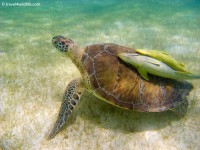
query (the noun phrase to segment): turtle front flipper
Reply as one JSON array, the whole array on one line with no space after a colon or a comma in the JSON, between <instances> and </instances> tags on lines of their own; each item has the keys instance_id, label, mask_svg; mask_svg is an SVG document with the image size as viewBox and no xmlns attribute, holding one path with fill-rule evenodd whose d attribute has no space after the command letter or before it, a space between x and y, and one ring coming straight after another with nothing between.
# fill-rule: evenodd
<instances>
[{"instance_id":1,"label":"turtle front flipper","mask_svg":"<svg viewBox=\"0 0 200 150\"><path fill-rule=\"evenodd\" d=\"M60 109L59 114L53 128L48 137L48 139L52 139L59 131L60 129L66 122L70 116L72 111L73 111L75 107L79 101L81 97L83 90L82 84L81 83L81 79L79 78L72 80L68 85L64 94L62 102Z\"/></svg>"}]
</instances>

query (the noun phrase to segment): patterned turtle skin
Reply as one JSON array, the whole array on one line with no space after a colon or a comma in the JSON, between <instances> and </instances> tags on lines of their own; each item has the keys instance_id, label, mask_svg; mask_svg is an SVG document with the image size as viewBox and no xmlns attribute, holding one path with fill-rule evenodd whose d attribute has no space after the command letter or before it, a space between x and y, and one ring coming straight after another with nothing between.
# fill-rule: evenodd
<instances>
[{"instance_id":1,"label":"patterned turtle skin","mask_svg":"<svg viewBox=\"0 0 200 150\"><path fill-rule=\"evenodd\" d=\"M65 92L58 117L50 134L49 135L48 139L53 138L60 130L60 129L67 121L78 102L80 101L82 93L86 90L92 94L100 99L105 101L115 106L135 111L146 112L160 112L165 111L169 109L179 114L184 115L186 112L188 104L187 96L193 87L191 84L185 81L179 81L171 79L164 78L152 75L149 75L149 81L144 80L139 74L136 69L121 60L117 55L120 53L137 53L134 49L110 43L89 45L82 49L77 46L71 39L66 38L62 36L57 36L52 39L53 45L62 52L66 54L72 61L77 67L81 73L82 77L72 80L68 85Z\"/></svg>"}]
</instances>

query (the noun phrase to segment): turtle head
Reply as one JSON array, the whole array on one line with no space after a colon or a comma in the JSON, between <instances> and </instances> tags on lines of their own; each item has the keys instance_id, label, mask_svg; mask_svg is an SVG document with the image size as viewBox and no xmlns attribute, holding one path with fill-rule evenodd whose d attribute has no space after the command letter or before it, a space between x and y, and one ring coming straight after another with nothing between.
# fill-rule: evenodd
<instances>
[{"instance_id":1,"label":"turtle head","mask_svg":"<svg viewBox=\"0 0 200 150\"><path fill-rule=\"evenodd\" d=\"M75 43L70 39L64 37L64 36L58 35L60 36L56 36L52 38L52 43L59 51L64 52L68 52L68 50L72 50L75 46Z\"/></svg>"}]
</instances>

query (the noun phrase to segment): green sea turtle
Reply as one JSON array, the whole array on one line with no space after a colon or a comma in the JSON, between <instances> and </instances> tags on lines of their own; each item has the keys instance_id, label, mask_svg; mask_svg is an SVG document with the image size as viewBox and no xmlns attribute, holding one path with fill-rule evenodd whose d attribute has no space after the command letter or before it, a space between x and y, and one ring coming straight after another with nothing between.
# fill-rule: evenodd
<instances>
[{"instance_id":1,"label":"green sea turtle","mask_svg":"<svg viewBox=\"0 0 200 150\"><path fill-rule=\"evenodd\" d=\"M185 114L188 104L186 97L189 93L193 87L190 83L182 81L173 80L152 75L149 75L150 81L147 81L142 78L134 67L130 66L118 57L118 53L137 53L134 49L129 48L115 44L110 43L89 45L82 49L70 39L66 38L62 36L57 36L52 39L53 45L71 59L73 63L77 66L82 76L71 81L68 85L64 94L63 99L59 113L58 117L52 130L49 135L49 139L53 138L59 131L61 127L65 124L81 97L82 93L86 90L92 94L100 99L105 101L115 106L130 110L144 112L160 112L168 110L172 110L180 114Z\"/></svg>"}]
</instances>

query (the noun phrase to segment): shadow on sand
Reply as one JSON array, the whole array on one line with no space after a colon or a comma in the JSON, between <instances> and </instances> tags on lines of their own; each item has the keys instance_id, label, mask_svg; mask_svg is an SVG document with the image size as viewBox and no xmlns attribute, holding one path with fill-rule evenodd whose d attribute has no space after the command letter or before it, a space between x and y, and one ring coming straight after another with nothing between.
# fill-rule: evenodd
<instances>
[{"instance_id":1,"label":"shadow on sand","mask_svg":"<svg viewBox=\"0 0 200 150\"><path fill-rule=\"evenodd\" d=\"M76 117L79 116L91 122L91 124L95 125L96 126L100 126L103 128L120 131L124 133L138 132L158 130L163 128L169 125L174 121L176 121L180 120L183 116L178 116L174 113L170 111L161 112L157 113L149 113L137 112L123 109L116 107L101 100L100 100L88 93L84 93L84 94L79 104L75 110L73 112L67 123L61 130L62 131L68 127L69 126L75 123Z\"/></svg>"}]
</instances>

